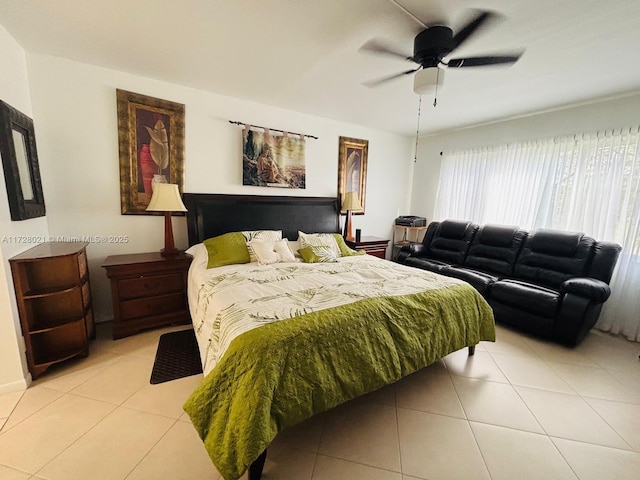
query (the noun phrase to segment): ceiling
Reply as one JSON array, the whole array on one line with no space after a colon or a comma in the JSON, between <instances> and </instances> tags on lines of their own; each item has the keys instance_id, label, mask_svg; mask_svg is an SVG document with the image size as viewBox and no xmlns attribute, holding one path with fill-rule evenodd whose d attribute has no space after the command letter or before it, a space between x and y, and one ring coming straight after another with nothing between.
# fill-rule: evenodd
<instances>
[{"instance_id":1,"label":"ceiling","mask_svg":"<svg viewBox=\"0 0 640 480\"><path fill-rule=\"evenodd\" d=\"M379 0L184 0L178 1L124 0L0 0L0 24L29 52L47 54L296 111L398 133L416 135L419 96L414 93L411 74L376 88L364 87L362 82L411 68L412 63L388 56L378 56L358 50L368 40L378 37L411 56L414 37L423 27L416 19L427 25L448 24L455 31L469 19L471 8L494 10L504 17L473 36L455 52L455 57L526 50L514 66L448 69L435 109L432 95L423 95L420 134L433 133L588 101L640 91L640 27L640 1L636 0Z\"/></svg>"}]
</instances>

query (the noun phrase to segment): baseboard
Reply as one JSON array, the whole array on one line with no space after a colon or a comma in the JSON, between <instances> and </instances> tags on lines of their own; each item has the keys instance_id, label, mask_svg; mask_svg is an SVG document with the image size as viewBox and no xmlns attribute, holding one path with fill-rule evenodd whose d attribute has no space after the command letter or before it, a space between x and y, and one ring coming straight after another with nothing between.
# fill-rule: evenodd
<instances>
[{"instance_id":1,"label":"baseboard","mask_svg":"<svg viewBox=\"0 0 640 480\"><path fill-rule=\"evenodd\" d=\"M0 386L0 395L11 392L18 391L26 390L32 382L32 378L30 373L28 373L26 378L13 382L1 385Z\"/></svg>"}]
</instances>

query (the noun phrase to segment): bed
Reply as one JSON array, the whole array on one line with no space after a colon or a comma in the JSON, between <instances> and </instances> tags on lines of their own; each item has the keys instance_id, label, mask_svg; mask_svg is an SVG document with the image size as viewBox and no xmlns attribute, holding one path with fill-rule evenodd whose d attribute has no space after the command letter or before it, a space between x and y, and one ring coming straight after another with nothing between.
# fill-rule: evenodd
<instances>
[{"instance_id":1,"label":"bed","mask_svg":"<svg viewBox=\"0 0 640 480\"><path fill-rule=\"evenodd\" d=\"M260 479L267 448L277 433L314 415L389 384L432 363L454 351L468 347L471 355L477 342L496 339L492 311L475 289L464 282L366 255L348 253L332 262L307 263L298 259L263 265L254 262L206 268L207 256L202 241L231 232L267 230L281 230L283 238L295 242L299 232L332 234L339 231L338 204L336 198L193 194L185 193L190 251L195 256L189 274L188 293L190 309L203 364L204 380L188 399L184 407L219 473L227 480L238 479L247 469L251 480Z\"/></svg>"}]
</instances>

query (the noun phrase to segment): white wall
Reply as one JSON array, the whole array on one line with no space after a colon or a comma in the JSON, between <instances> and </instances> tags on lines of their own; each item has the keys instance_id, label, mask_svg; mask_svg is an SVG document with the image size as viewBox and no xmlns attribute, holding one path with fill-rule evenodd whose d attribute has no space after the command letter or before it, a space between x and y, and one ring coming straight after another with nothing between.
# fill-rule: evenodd
<instances>
[{"instance_id":1,"label":"white wall","mask_svg":"<svg viewBox=\"0 0 640 480\"><path fill-rule=\"evenodd\" d=\"M47 238L48 234L47 218L43 217L21 221L11 221L9 207L5 187L4 174L0 173L0 252L0 393L7 391L24 389L30 381L23 352L24 348L8 259L34 245L19 241L23 237ZM0 99L28 116L32 117L32 107L30 95L25 52L0 24L0 57L2 61L2 69L0 69Z\"/></svg>"},{"instance_id":2,"label":"white wall","mask_svg":"<svg viewBox=\"0 0 640 480\"><path fill-rule=\"evenodd\" d=\"M640 93L621 98L587 104L564 109L452 132L420 139L418 150L418 161L415 166L414 171L411 207L412 213L428 217L429 221L434 220L433 215L437 191L441 157L440 152L490 145L498 145L515 141L539 139L578 133L640 126Z\"/></svg>"},{"instance_id":3,"label":"white wall","mask_svg":"<svg viewBox=\"0 0 640 480\"><path fill-rule=\"evenodd\" d=\"M263 105L48 56L27 55L34 114L37 121L37 137L51 236L94 236L127 235L130 241L126 244L94 243L87 250L97 320L107 320L112 318L109 286L101 264L108 255L159 250L163 245L163 222L161 217L120 214L119 164L117 132L116 88L185 104L186 117L185 192L315 196L337 196L338 136L369 139L366 215L354 217L354 228L362 228L363 234L390 238L392 223L398 212L408 212L413 161L411 138L383 132ZM242 186L241 129L227 120L234 120L318 136L318 140L308 139L306 145L306 161L307 189L299 190ZM174 218L174 232L178 248L187 246L186 223L185 218Z\"/></svg>"}]
</instances>

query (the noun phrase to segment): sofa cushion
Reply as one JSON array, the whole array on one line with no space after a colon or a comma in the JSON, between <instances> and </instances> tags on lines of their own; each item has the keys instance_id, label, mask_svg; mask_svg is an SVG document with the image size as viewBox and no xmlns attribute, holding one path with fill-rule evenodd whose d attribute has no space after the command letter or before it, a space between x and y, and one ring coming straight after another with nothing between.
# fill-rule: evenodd
<instances>
[{"instance_id":1,"label":"sofa cushion","mask_svg":"<svg viewBox=\"0 0 640 480\"><path fill-rule=\"evenodd\" d=\"M585 235L552 230L537 230L529 235L516 262L513 275L518 279L540 284L556 289L566 280L570 278L584 276L587 271L593 252L594 239Z\"/></svg>"},{"instance_id":2,"label":"sofa cushion","mask_svg":"<svg viewBox=\"0 0 640 480\"><path fill-rule=\"evenodd\" d=\"M509 276L513 274L513 270L517 256L528 233L515 227L509 227L493 225L485 225L481 229L475 236L471 244L466 259L465 257L464 266L503 276Z\"/></svg>"},{"instance_id":3,"label":"sofa cushion","mask_svg":"<svg viewBox=\"0 0 640 480\"><path fill-rule=\"evenodd\" d=\"M436 259L449 264L461 264L464 260L474 235L478 228L478 226L469 222L456 221L452 220L446 220L435 225L434 231L429 227L423 243L428 250L422 254L431 259Z\"/></svg>"},{"instance_id":4,"label":"sofa cushion","mask_svg":"<svg viewBox=\"0 0 640 480\"><path fill-rule=\"evenodd\" d=\"M508 279L499 280L492 284L489 294L492 300L496 301L531 312L538 315L554 318L559 307L560 292L538 285L521 281Z\"/></svg>"},{"instance_id":5,"label":"sofa cushion","mask_svg":"<svg viewBox=\"0 0 640 480\"><path fill-rule=\"evenodd\" d=\"M426 270L438 273L442 271L443 269L448 268L451 264L437 260L420 257L415 257L409 256L405 261L405 265L416 267Z\"/></svg>"},{"instance_id":6,"label":"sofa cushion","mask_svg":"<svg viewBox=\"0 0 640 480\"><path fill-rule=\"evenodd\" d=\"M516 227L510 226L490 225L488 224L482 227L478 235L478 242L484 245L500 247L510 247L514 236L519 229Z\"/></svg>"},{"instance_id":7,"label":"sofa cushion","mask_svg":"<svg viewBox=\"0 0 640 480\"><path fill-rule=\"evenodd\" d=\"M440 237L451 239L463 239L468 228L471 222L449 220L445 220L440 223L439 233L438 231Z\"/></svg>"},{"instance_id":8,"label":"sofa cushion","mask_svg":"<svg viewBox=\"0 0 640 480\"><path fill-rule=\"evenodd\" d=\"M457 278L465 281L469 283L484 296L486 295L489 288L500 277L484 272L470 269L460 266L453 266L446 269L445 275Z\"/></svg>"},{"instance_id":9,"label":"sofa cushion","mask_svg":"<svg viewBox=\"0 0 640 480\"><path fill-rule=\"evenodd\" d=\"M561 231L544 229L538 229L530 234L530 238L529 247L535 252L557 256L568 257L574 256L578 247L580 241L583 236L583 233Z\"/></svg>"}]
</instances>

